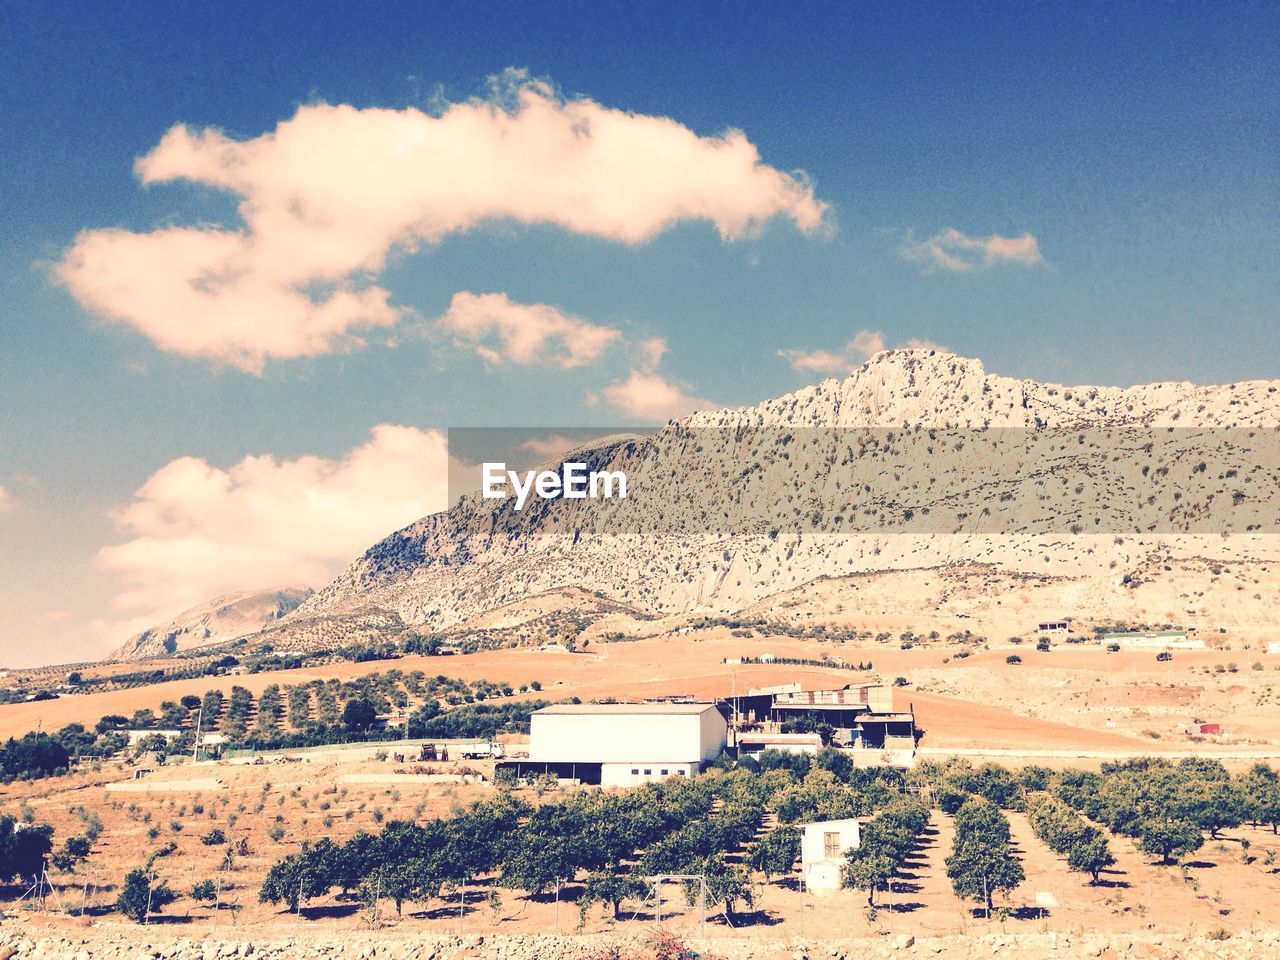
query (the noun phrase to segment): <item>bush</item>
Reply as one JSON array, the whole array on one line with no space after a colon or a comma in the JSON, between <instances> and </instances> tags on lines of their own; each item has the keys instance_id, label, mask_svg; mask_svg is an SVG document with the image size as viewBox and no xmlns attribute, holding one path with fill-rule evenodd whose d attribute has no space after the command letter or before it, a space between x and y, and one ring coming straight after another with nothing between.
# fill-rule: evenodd
<instances>
[{"instance_id":1,"label":"bush","mask_svg":"<svg viewBox=\"0 0 1280 960\"><path fill-rule=\"evenodd\" d=\"M1007 656L1005 662L1008 664L1018 664L1022 663L1022 658L1016 654L1012 654Z\"/></svg>"},{"instance_id":2,"label":"bush","mask_svg":"<svg viewBox=\"0 0 1280 960\"><path fill-rule=\"evenodd\" d=\"M154 884L154 876L145 869L133 869L126 876L115 904L117 910L136 922L145 923L149 914L162 912L163 907L176 900L176 895L163 880Z\"/></svg>"},{"instance_id":3,"label":"bush","mask_svg":"<svg viewBox=\"0 0 1280 960\"><path fill-rule=\"evenodd\" d=\"M217 893L216 886L213 880L207 879L197 882L193 887L191 893L191 898L199 902L213 901L217 899Z\"/></svg>"},{"instance_id":4,"label":"bush","mask_svg":"<svg viewBox=\"0 0 1280 960\"><path fill-rule=\"evenodd\" d=\"M214 827L200 838L203 845L212 846L223 844L226 842L226 836L223 830Z\"/></svg>"}]
</instances>

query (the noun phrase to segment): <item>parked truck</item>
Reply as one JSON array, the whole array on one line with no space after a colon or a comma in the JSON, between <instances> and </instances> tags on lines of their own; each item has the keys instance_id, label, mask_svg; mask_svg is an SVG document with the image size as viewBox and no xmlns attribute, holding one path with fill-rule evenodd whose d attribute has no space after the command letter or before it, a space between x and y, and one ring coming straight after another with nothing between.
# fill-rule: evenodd
<instances>
[{"instance_id":1,"label":"parked truck","mask_svg":"<svg viewBox=\"0 0 1280 960\"><path fill-rule=\"evenodd\" d=\"M452 748L454 755L466 760L499 759L504 756L503 744L494 742L476 742L454 745Z\"/></svg>"}]
</instances>

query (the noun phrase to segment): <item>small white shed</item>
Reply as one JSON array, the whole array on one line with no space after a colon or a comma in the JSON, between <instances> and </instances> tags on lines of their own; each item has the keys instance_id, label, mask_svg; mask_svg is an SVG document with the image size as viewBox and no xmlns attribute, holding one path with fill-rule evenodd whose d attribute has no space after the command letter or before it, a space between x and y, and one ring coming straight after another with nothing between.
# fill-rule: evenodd
<instances>
[{"instance_id":1,"label":"small white shed","mask_svg":"<svg viewBox=\"0 0 1280 960\"><path fill-rule=\"evenodd\" d=\"M802 832L801 847L802 874L806 888L816 893L841 889L843 868L846 862L845 851L860 846L860 825L858 820L850 818L797 825Z\"/></svg>"}]
</instances>

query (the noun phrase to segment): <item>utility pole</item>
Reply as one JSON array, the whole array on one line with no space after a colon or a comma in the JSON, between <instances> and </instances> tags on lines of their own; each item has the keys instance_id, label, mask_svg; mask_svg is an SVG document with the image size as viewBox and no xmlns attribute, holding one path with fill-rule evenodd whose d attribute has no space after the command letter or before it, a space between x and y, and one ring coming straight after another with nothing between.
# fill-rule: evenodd
<instances>
[{"instance_id":1,"label":"utility pole","mask_svg":"<svg viewBox=\"0 0 1280 960\"><path fill-rule=\"evenodd\" d=\"M203 698L200 705L198 715L193 748L193 753L192 757L193 763L198 761L198 755L200 743L202 726L203 706Z\"/></svg>"}]
</instances>

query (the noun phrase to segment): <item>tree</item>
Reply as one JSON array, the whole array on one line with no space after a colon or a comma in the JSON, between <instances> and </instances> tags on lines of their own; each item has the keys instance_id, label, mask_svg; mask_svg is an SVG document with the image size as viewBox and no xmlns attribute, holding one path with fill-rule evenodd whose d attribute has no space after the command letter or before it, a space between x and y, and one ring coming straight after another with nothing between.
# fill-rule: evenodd
<instances>
[{"instance_id":1,"label":"tree","mask_svg":"<svg viewBox=\"0 0 1280 960\"><path fill-rule=\"evenodd\" d=\"M983 902L989 918L995 893L1012 891L1026 878L1021 863L1013 856L1008 821L990 800L974 796L958 810L955 817L956 831L952 854L946 858L947 873L957 896Z\"/></svg>"},{"instance_id":2,"label":"tree","mask_svg":"<svg viewBox=\"0 0 1280 960\"><path fill-rule=\"evenodd\" d=\"M302 903L328 892L331 885L331 863L334 849L330 840L324 839L312 847L305 844L299 853L286 856L272 866L259 891L259 901L263 903L285 903L291 911L298 912Z\"/></svg>"},{"instance_id":3,"label":"tree","mask_svg":"<svg viewBox=\"0 0 1280 960\"><path fill-rule=\"evenodd\" d=\"M588 874L585 879L583 892L578 903L581 916L585 919L586 913L593 903L605 903L611 905L613 920L621 919L623 902L627 900L645 900L650 894L650 887L644 880L623 874L617 874L611 871L598 871Z\"/></svg>"},{"instance_id":4,"label":"tree","mask_svg":"<svg viewBox=\"0 0 1280 960\"><path fill-rule=\"evenodd\" d=\"M367 698L362 697L349 700L344 707L342 714L342 722L348 727L354 730L366 730L372 725L377 715L375 707Z\"/></svg>"},{"instance_id":5,"label":"tree","mask_svg":"<svg viewBox=\"0 0 1280 960\"><path fill-rule=\"evenodd\" d=\"M868 891L868 906L874 906L874 894L877 889L885 884L896 874L898 867L894 860L887 851L877 845L863 845L850 851L844 868L843 881L845 886Z\"/></svg>"},{"instance_id":6,"label":"tree","mask_svg":"<svg viewBox=\"0 0 1280 960\"><path fill-rule=\"evenodd\" d=\"M1199 826L1189 820L1152 818L1139 825L1138 837L1140 850L1150 855L1159 855L1163 864L1173 863L1175 858L1199 849L1203 843L1203 837Z\"/></svg>"},{"instance_id":7,"label":"tree","mask_svg":"<svg viewBox=\"0 0 1280 960\"><path fill-rule=\"evenodd\" d=\"M155 876L147 870L139 868L129 871L126 875L119 895L115 903L116 909L135 922L145 923L149 914L162 912L163 907L176 900L176 894L169 889L165 881L155 882Z\"/></svg>"},{"instance_id":8,"label":"tree","mask_svg":"<svg viewBox=\"0 0 1280 960\"><path fill-rule=\"evenodd\" d=\"M45 858L51 850L53 829L46 825L19 824L12 816L0 816L0 882L6 882L16 877L31 878L39 875L43 867Z\"/></svg>"},{"instance_id":9,"label":"tree","mask_svg":"<svg viewBox=\"0 0 1280 960\"><path fill-rule=\"evenodd\" d=\"M205 879L194 884L191 893L191 897L198 902L213 901L217 900L217 889L213 880L209 879Z\"/></svg>"},{"instance_id":10,"label":"tree","mask_svg":"<svg viewBox=\"0 0 1280 960\"><path fill-rule=\"evenodd\" d=\"M74 836L66 839L62 849L50 859L54 867L65 872L73 872L76 864L88 857L92 844L87 836Z\"/></svg>"},{"instance_id":11,"label":"tree","mask_svg":"<svg viewBox=\"0 0 1280 960\"><path fill-rule=\"evenodd\" d=\"M1071 845L1067 853L1067 861L1070 869L1091 874L1091 884L1097 885L1102 870L1116 862L1110 850L1107 840L1101 833L1094 829L1091 836L1078 840Z\"/></svg>"},{"instance_id":12,"label":"tree","mask_svg":"<svg viewBox=\"0 0 1280 960\"><path fill-rule=\"evenodd\" d=\"M32 732L19 739L10 738L0 749L0 778L6 781L24 777L35 778L46 777L65 770L69 761L67 749L53 737L47 734Z\"/></svg>"},{"instance_id":13,"label":"tree","mask_svg":"<svg viewBox=\"0 0 1280 960\"><path fill-rule=\"evenodd\" d=\"M771 879L775 876L785 876L791 873L800 850L800 831L793 827L782 826L773 830L752 848L749 859L752 868L764 873L767 879Z\"/></svg>"},{"instance_id":14,"label":"tree","mask_svg":"<svg viewBox=\"0 0 1280 960\"><path fill-rule=\"evenodd\" d=\"M706 884L707 906L721 904L725 919L731 924L739 901L751 906L754 902L754 895L747 872L744 868L728 864L722 855L715 855L692 862L684 872L703 875ZM686 903L696 904L699 891L696 882L685 882Z\"/></svg>"},{"instance_id":15,"label":"tree","mask_svg":"<svg viewBox=\"0 0 1280 960\"><path fill-rule=\"evenodd\" d=\"M1230 780L1220 779L1196 780L1184 785L1178 805L1183 816L1194 822L1202 829L1208 831L1211 839L1217 839L1220 830L1240 826L1247 814L1244 798Z\"/></svg>"},{"instance_id":16,"label":"tree","mask_svg":"<svg viewBox=\"0 0 1280 960\"><path fill-rule=\"evenodd\" d=\"M1243 800L1244 811L1247 818L1256 824L1263 823L1270 825L1275 834L1280 826L1280 776L1266 763L1255 763L1252 768L1239 778L1237 786Z\"/></svg>"}]
</instances>

